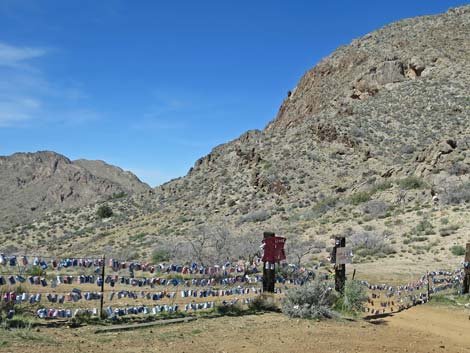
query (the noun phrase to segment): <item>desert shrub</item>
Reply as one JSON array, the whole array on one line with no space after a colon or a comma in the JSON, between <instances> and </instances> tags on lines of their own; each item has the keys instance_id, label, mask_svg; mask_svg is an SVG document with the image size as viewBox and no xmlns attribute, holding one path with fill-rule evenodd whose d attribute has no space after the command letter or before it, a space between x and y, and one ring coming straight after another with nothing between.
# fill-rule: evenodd
<instances>
[{"instance_id":1,"label":"desert shrub","mask_svg":"<svg viewBox=\"0 0 470 353\"><path fill-rule=\"evenodd\" d=\"M113 194L110 198L112 200L114 200L126 197L127 195L124 191L120 191L122 192L114 193Z\"/></svg>"},{"instance_id":2,"label":"desert shrub","mask_svg":"<svg viewBox=\"0 0 470 353\"><path fill-rule=\"evenodd\" d=\"M370 200L370 193L366 192L358 192L354 194L353 193L350 197L350 200L351 204L356 205L366 202Z\"/></svg>"},{"instance_id":3,"label":"desert shrub","mask_svg":"<svg viewBox=\"0 0 470 353\"><path fill-rule=\"evenodd\" d=\"M231 304L223 305L225 304L221 304L216 306L216 310L218 314L225 316L239 316L244 314L244 311L242 307L238 304Z\"/></svg>"},{"instance_id":4,"label":"desert shrub","mask_svg":"<svg viewBox=\"0 0 470 353\"><path fill-rule=\"evenodd\" d=\"M338 297L329 282L317 280L307 285L290 289L287 291L286 296L283 301L282 310L284 313L290 317L307 318L312 319L331 318L337 316L337 315L332 308Z\"/></svg>"},{"instance_id":5,"label":"desert shrub","mask_svg":"<svg viewBox=\"0 0 470 353\"><path fill-rule=\"evenodd\" d=\"M432 224L425 218L421 220L415 228L416 232L421 233L423 233L427 235L434 234L434 228Z\"/></svg>"},{"instance_id":6,"label":"desert shrub","mask_svg":"<svg viewBox=\"0 0 470 353\"><path fill-rule=\"evenodd\" d=\"M139 233L137 234L129 237L129 239L130 241L141 242L143 241L146 235L145 233Z\"/></svg>"},{"instance_id":7,"label":"desert shrub","mask_svg":"<svg viewBox=\"0 0 470 353\"><path fill-rule=\"evenodd\" d=\"M470 182L465 182L467 183L463 183L450 187L442 196L442 201L446 204L458 204L462 202L470 202Z\"/></svg>"},{"instance_id":8,"label":"desert shrub","mask_svg":"<svg viewBox=\"0 0 470 353\"><path fill-rule=\"evenodd\" d=\"M20 313L17 314L15 313L12 318L8 320L3 320L5 321L1 324L6 328L31 328L35 322L35 318L33 316Z\"/></svg>"},{"instance_id":9,"label":"desert shrub","mask_svg":"<svg viewBox=\"0 0 470 353\"><path fill-rule=\"evenodd\" d=\"M113 212L111 208L107 205L101 205L98 209L96 214L97 214L98 217L102 219L111 217L113 214Z\"/></svg>"},{"instance_id":10,"label":"desert shrub","mask_svg":"<svg viewBox=\"0 0 470 353\"><path fill-rule=\"evenodd\" d=\"M371 193L375 193L380 191L384 191L389 189L393 186L391 182L389 181L382 181L384 182L379 182L374 184L372 188Z\"/></svg>"},{"instance_id":11,"label":"desert shrub","mask_svg":"<svg viewBox=\"0 0 470 353\"><path fill-rule=\"evenodd\" d=\"M399 184L402 188L407 190L418 189L422 188L426 186L426 184L421 178L413 176L411 176L403 179L399 180Z\"/></svg>"},{"instance_id":12,"label":"desert shrub","mask_svg":"<svg viewBox=\"0 0 470 353\"><path fill-rule=\"evenodd\" d=\"M322 200L317 203L311 208L311 213L310 211L311 218L314 218L319 217L323 215L329 211L331 209L335 208L338 201L338 198L333 197L329 197Z\"/></svg>"},{"instance_id":13,"label":"desert shrub","mask_svg":"<svg viewBox=\"0 0 470 353\"><path fill-rule=\"evenodd\" d=\"M456 256L461 256L465 255L466 251L464 247L460 245L453 245L450 249L451 253Z\"/></svg>"},{"instance_id":14,"label":"desert shrub","mask_svg":"<svg viewBox=\"0 0 470 353\"><path fill-rule=\"evenodd\" d=\"M250 310L257 312L272 311L278 311L279 309L274 297L270 295L264 293L257 296L250 301L249 306Z\"/></svg>"},{"instance_id":15,"label":"desert shrub","mask_svg":"<svg viewBox=\"0 0 470 353\"><path fill-rule=\"evenodd\" d=\"M449 223L449 219L445 217L440 219L441 223L441 224L446 225Z\"/></svg>"},{"instance_id":16,"label":"desert shrub","mask_svg":"<svg viewBox=\"0 0 470 353\"><path fill-rule=\"evenodd\" d=\"M155 249L152 253L152 261L155 263L165 262L170 260L171 256L170 252L168 250L164 249Z\"/></svg>"},{"instance_id":17,"label":"desert shrub","mask_svg":"<svg viewBox=\"0 0 470 353\"><path fill-rule=\"evenodd\" d=\"M265 210L258 210L249 213L241 217L240 216L239 222L240 224L248 222L261 222L266 220L270 218L271 217L269 213Z\"/></svg>"},{"instance_id":18,"label":"desert shrub","mask_svg":"<svg viewBox=\"0 0 470 353\"><path fill-rule=\"evenodd\" d=\"M349 237L349 243L354 251L358 256L379 255L388 255L396 252L392 246L382 237L375 233L366 231L362 232L356 233Z\"/></svg>"},{"instance_id":19,"label":"desert shrub","mask_svg":"<svg viewBox=\"0 0 470 353\"><path fill-rule=\"evenodd\" d=\"M368 296L366 288L358 281L346 281L343 294L339 301L343 311L354 313L362 312L364 309L364 304L368 301Z\"/></svg>"},{"instance_id":20,"label":"desert shrub","mask_svg":"<svg viewBox=\"0 0 470 353\"><path fill-rule=\"evenodd\" d=\"M448 225L450 226L443 227L439 229L439 232L442 237L450 236L451 235L455 233L459 228L459 226L457 225Z\"/></svg>"},{"instance_id":21,"label":"desert shrub","mask_svg":"<svg viewBox=\"0 0 470 353\"><path fill-rule=\"evenodd\" d=\"M371 200L369 201L364 203L362 207L363 212L370 215L374 217L382 217L386 215L389 209L389 205L385 202L380 200Z\"/></svg>"},{"instance_id":22,"label":"desert shrub","mask_svg":"<svg viewBox=\"0 0 470 353\"><path fill-rule=\"evenodd\" d=\"M40 266L38 265L34 265L36 266L32 266L28 271L28 275L33 276L44 276L46 275L46 271Z\"/></svg>"},{"instance_id":23,"label":"desert shrub","mask_svg":"<svg viewBox=\"0 0 470 353\"><path fill-rule=\"evenodd\" d=\"M4 301L0 300L0 324L2 324L6 322L7 313L11 310L14 310L15 306L13 301ZM3 297L4 293L0 291L0 297Z\"/></svg>"}]
</instances>

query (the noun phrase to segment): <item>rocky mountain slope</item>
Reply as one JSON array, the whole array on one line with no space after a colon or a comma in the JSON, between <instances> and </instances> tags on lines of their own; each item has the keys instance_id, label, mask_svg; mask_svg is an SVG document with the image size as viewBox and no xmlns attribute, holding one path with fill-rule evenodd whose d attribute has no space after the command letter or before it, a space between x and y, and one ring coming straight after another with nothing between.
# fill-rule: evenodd
<instances>
[{"instance_id":1,"label":"rocky mountain slope","mask_svg":"<svg viewBox=\"0 0 470 353\"><path fill-rule=\"evenodd\" d=\"M143 183L133 174L100 161L93 161L81 160L73 162L64 156L54 152L45 151L34 153L17 153L13 155L0 157L0 212L2 219L2 226L25 222L43 216L46 211L79 207L118 195L138 193L144 192L150 189L148 185Z\"/></svg>"},{"instance_id":2,"label":"rocky mountain slope","mask_svg":"<svg viewBox=\"0 0 470 353\"><path fill-rule=\"evenodd\" d=\"M432 261L447 261L451 255L448 247L468 236L470 208L470 42L470 6L463 6L440 15L414 18L393 23L341 47L306 73L281 105L278 115L263 131L249 131L233 141L216 147L210 154L198 160L186 176L158 187L150 195L138 195L107 203L117 212L114 218L103 220L96 217L96 205L71 212L49 215L40 222L7 230L3 239L21 239L22 243L7 243L11 247L42 247L51 252L61 251L73 242L77 252L90 252L89 243L94 242L96 252L131 249L135 256L150 257L155 244L169 238L173 244L203 234L205 229L222 227L235 234L259 234L268 229L292 238L291 245L301 239L315 243L319 259L332 235L345 234L354 246L360 262L382 257L407 258L429 253ZM47 229L47 234L38 234L40 228Z\"/></svg>"}]
</instances>

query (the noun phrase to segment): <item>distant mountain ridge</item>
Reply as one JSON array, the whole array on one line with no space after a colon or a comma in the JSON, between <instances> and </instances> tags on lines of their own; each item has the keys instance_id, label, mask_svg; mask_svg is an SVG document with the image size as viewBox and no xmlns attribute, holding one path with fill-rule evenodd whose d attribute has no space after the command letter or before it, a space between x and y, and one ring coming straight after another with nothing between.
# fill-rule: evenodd
<instances>
[{"instance_id":1,"label":"distant mountain ridge","mask_svg":"<svg viewBox=\"0 0 470 353\"><path fill-rule=\"evenodd\" d=\"M40 218L46 211L79 207L105 199L117 194L129 194L140 193L150 190L149 186L141 181L133 174L101 161L92 161L84 160L72 161L59 153L48 151L42 151L34 153L16 153L10 156L0 156L0 215L3 226L15 223L23 223L34 218Z\"/></svg>"}]
</instances>

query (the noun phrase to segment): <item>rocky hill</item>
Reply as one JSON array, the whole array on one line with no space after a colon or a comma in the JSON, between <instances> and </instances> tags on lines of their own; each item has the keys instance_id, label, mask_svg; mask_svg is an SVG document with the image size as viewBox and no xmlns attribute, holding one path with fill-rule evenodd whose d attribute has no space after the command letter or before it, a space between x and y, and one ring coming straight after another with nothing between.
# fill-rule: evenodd
<instances>
[{"instance_id":1,"label":"rocky hill","mask_svg":"<svg viewBox=\"0 0 470 353\"><path fill-rule=\"evenodd\" d=\"M293 239L314 242L320 258L331 235L346 234L354 245L359 261L371 261L379 257L408 258L430 253L432 261L447 261L451 255L448 246L463 238L468 238L470 208L470 61L470 6L464 6L440 15L407 19L391 24L341 47L306 73L281 105L278 115L263 131L249 131L233 141L216 147L210 154L198 160L187 175L156 188L151 195L140 195L107 203L117 211L115 218L105 221L97 218L92 206L73 212L50 214L42 222L13 228L5 232L4 239L21 238L24 246L39 245L51 251L60 251L73 241L76 251L90 251L88 244L93 241L97 251L131 249L135 256L150 257L156 242L168 239L173 243L201 235L209 228L226 229L235 234L259 234L268 228ZM41 226L48 230L46 237L37 233ZM59 247L54 239L62 239Z\"/></svg>"},{"instance_id":2,"label":"rocky hill","mask_svg":"<svg viewBox=\"0 0 470 353\"><path fill-rule=\"evenodd\" d=\"M115 196L144 192L150 189L148 185L143 183L133 174L100 161L79 160L74 162L62 155L52 152L45 151L34 153L17 153L10 156L0 156L0 212L3 226L30 221L35 218L41 218L47 211L79 207Z\"/></svg>"}]
</instances>

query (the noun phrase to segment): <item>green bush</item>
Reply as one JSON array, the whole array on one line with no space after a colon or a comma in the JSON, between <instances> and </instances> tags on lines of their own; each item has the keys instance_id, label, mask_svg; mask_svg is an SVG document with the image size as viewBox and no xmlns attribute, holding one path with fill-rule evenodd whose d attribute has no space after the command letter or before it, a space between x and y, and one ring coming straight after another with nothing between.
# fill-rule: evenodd
<instances>
[{"instance_id":1,"label":"green bush","mask_svg":"<svg viewBox=\"0 0 470 353\"><path fill-rule=\"evenodd\" d=\"M456 256L461 256L465 255L466 251L464 247L460 245L453 245L450 249L451 253Z\"/></svg>"},{"instance_id":2,"label":"green bush","mask_svg":"<svg viewBox=\"0 0 470 353\"><path fill-rule=\"evenodd\" d=\"M282 312L291 317L306 318L311 319L332 318L337 316L332 307L338 298L331 284L325 281L316 280L312 283L307 285L291 289L287 291L286 296L283 301Z\"/></svg>"},{"instance_id":3,"label":"green bush","mask_svg":"<svg viewBox=\"0 0 470 353\"><path fill-rule=\"evenodd\" d=\"M418 189L422 188L426 186L426 184L423 180L419 178L414 176L410 176L403 179L399 180L399 185L404 189L409 190L414 189Z\"/></svg>"},{"instance_id":4,"label":"green bush","mask_svg":"<svg viewBox=\"0 0 470 353\"><path fill-rule=\"evenodd\" d=\"M423 218L415 228L416 232L421 233L428 235L434 234L434 228L432 224L425 218Z\"/></svg>"},{"instance_id":5,"label":"green bush","mask_svg":"<svg viewBox=\"0 0 470 353\"><path fill-rule=\"evenodd\" d=\"M47 272L38 265L34 265L36 266L32 266L28 271L28 275L33 276L45 276Z\"/></svg>"},{"instance_id":6,"label":"green bush","mask_svg":"<svg viewBox=\"0 0 470 353\"><path fill-rule=\"evenodd\" d=\"M350 200L351 204L356 205L366 202L370 200L370 193L366 192L358 192L350 196Z\"/></svg>"},{"instance_id":7,"label":"green bush","mask_svg":"<svg viewBox=\"0 0 470 353\"><path fill-rule=\"evenodd\" d=\"M107 205L102 205L98 208L97 212L97 216L102 219L111 217L113 214L113 212L111 208Z\"/></svg>"},{"instance_id":8,"label":"green bush","mask_svg":"<svg viewBox=\"0 0 470 353\"><path fill-rule=\"evenodd\" d=\"M170 251L168 251L164 249L155 249L152 253L152 260L154 263L165 262L169 261L171 256L169 252Z\"/></svg>"},{"instance_id":9,"label":"green bush","mask_svg":"<svg viewBox=\"0 0 470 353\"><path fill-rule=\"evenodd\" d=\"M393 186L391 182L389 181L385 181L383 182L377 183L373 185L371 192L371 193L375 193L380 191L384 191L389 189Z\"/></svg>"},{"instance_id":10,"label":"green bush","mask_svg":"<svg viewBox=\"0 0 470 353\"><path fill-rule=\"evenodd\" d=\"M364 304L367 302L368 298L367 290L359 281L346 281L343 295L340 299L341 305L341 309L344 311L354 313L362 312L364 309Z\"/></svg>"}]
</instances>

